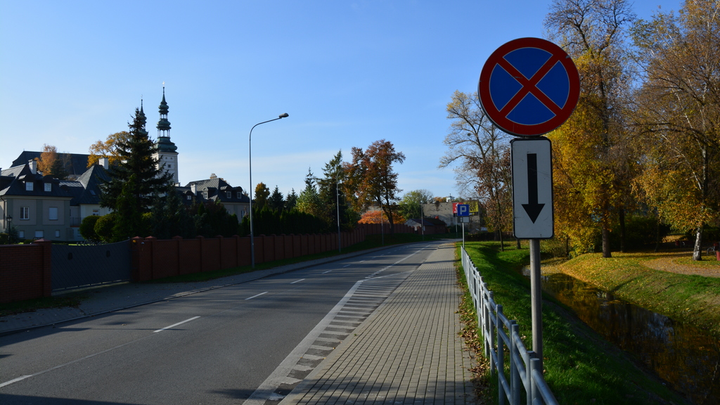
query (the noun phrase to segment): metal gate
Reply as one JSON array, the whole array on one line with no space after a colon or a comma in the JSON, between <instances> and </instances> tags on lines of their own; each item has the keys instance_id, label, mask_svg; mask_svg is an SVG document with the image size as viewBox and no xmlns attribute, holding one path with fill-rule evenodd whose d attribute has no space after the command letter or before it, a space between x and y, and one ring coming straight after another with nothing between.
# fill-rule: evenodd
<instances>
[{"instance_id":1,"label":"metal gate","mask_svg":"<svg viewBox=\"0 0 720 405\"><path fill-rule=\"evenodd\" d=\"M77 246L53 245L51 257L52 263L52 292L56 292L105 284L131 280L131 252L129 243L125 241L112 244L93 246Z\"/></svg>"}]
</instances>

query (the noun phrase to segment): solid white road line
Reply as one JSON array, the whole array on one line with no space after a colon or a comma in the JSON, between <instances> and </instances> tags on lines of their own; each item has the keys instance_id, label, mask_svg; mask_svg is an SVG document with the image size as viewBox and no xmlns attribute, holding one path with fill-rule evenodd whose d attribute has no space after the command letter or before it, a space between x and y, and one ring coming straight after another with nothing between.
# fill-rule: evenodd
<instances>
[{"instance_id":1,"label":"solid white road line","mask_svg":"<svg viewBox=\"0 0 720 405\"><path fill-rule=\"evenodd\" d=\"M161 329L155 330L154 333L162 332L162 331L166 330L171 329L182 324L192 321L199 318L201 316L196 316L191 318L190 318L181 322L171 325Z\"/></svg>"},{"instance_id":2,"label":"solid white road line","mask_svg":"<svg viewBox=\"0 0 720 405\"><path fill-rule=\"evenodd\" d=\"M266 291L261 293L260 293L250 297L249 297L244 300L250 300L258 297L268 293L268 291Z\"/></svg>"},{"instance_id":3,"label":"solid white road line","mask_svg":"<svg viewBox=\"0 0 720 405\"><path fill-rule=\"evenodd\" d=\"M33 376L31 375L24 375L26 376L19 377L9 381L0 384L0 388L10 385L28 378Z\"/></svg>"}]
</instances>

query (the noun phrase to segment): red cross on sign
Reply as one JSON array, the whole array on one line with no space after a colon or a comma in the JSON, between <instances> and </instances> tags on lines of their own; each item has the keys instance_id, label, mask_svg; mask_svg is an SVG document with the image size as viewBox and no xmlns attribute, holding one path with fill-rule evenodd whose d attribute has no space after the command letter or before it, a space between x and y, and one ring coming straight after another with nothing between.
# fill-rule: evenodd
<instances>
[{"instance_id":1,"label":"red cross on sign","mask_svg":"<svg viewBox=\"0 0 720 405\"><path fill-rule=\"evenodd\" d=\"M580 85L578 72L570 57L559 47L551 42L536 38L521 38L506 43L493 52L483 67L478 86L478 94L483 109L492 122L506 132L521 136L536 136L550 132L566 121L572 113L579 98Z\"/></svg>"}]
</instances>

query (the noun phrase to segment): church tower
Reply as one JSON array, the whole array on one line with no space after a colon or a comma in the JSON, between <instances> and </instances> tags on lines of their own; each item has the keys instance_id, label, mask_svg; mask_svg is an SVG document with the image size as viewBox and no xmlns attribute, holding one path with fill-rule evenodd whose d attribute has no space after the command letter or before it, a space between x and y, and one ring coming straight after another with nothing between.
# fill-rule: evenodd
<instances>
[{"instance_id":1,"label":"church tower","mask_svg":"<svg viewBox=\"0 0 720 405\"><path fill-rule=\"evenodd\" d=\"M160 166L166 173L170 173L174 184L179 184L178 175L178 158L177 147L170 139L170 123L167 118L169 109L165 97L165 87L163 82L163 97L159 107L160 118L157 125L158 137L157 141L158 151L155 157L157 159Z\"/></svg>"}]
</instances>

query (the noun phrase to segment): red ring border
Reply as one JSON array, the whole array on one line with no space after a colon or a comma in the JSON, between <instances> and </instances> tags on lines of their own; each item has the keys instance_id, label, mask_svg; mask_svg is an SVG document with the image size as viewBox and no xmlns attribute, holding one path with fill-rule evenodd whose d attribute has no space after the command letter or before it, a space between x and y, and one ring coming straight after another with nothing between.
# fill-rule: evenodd
<instances>
[{"instance_id":1,"label":"red ring border","mask_svg":"<svg viewBox=\"0 0 720 405\"><path fill-rule=\"evenodd\" d=\"M574 110L579 99L580 87L579 75L576 66L564 50L552 42L538 38L527 37L513 40L502 45L492 53L484 65L480 77L478 87L478 95L483 109L490 120L501 129L511 134L521 136L539 136L552 131L564 123L570 116ZM511 52L523 48L537 48L549 52L559 59L568 75L569 83L569 90L568 99L560 113L553 118L540 124L530 125L520 124L501 116L500 111L495 108L490 95L489 84L492 71L502 58Z\"/></svg>"}]
</instances>

